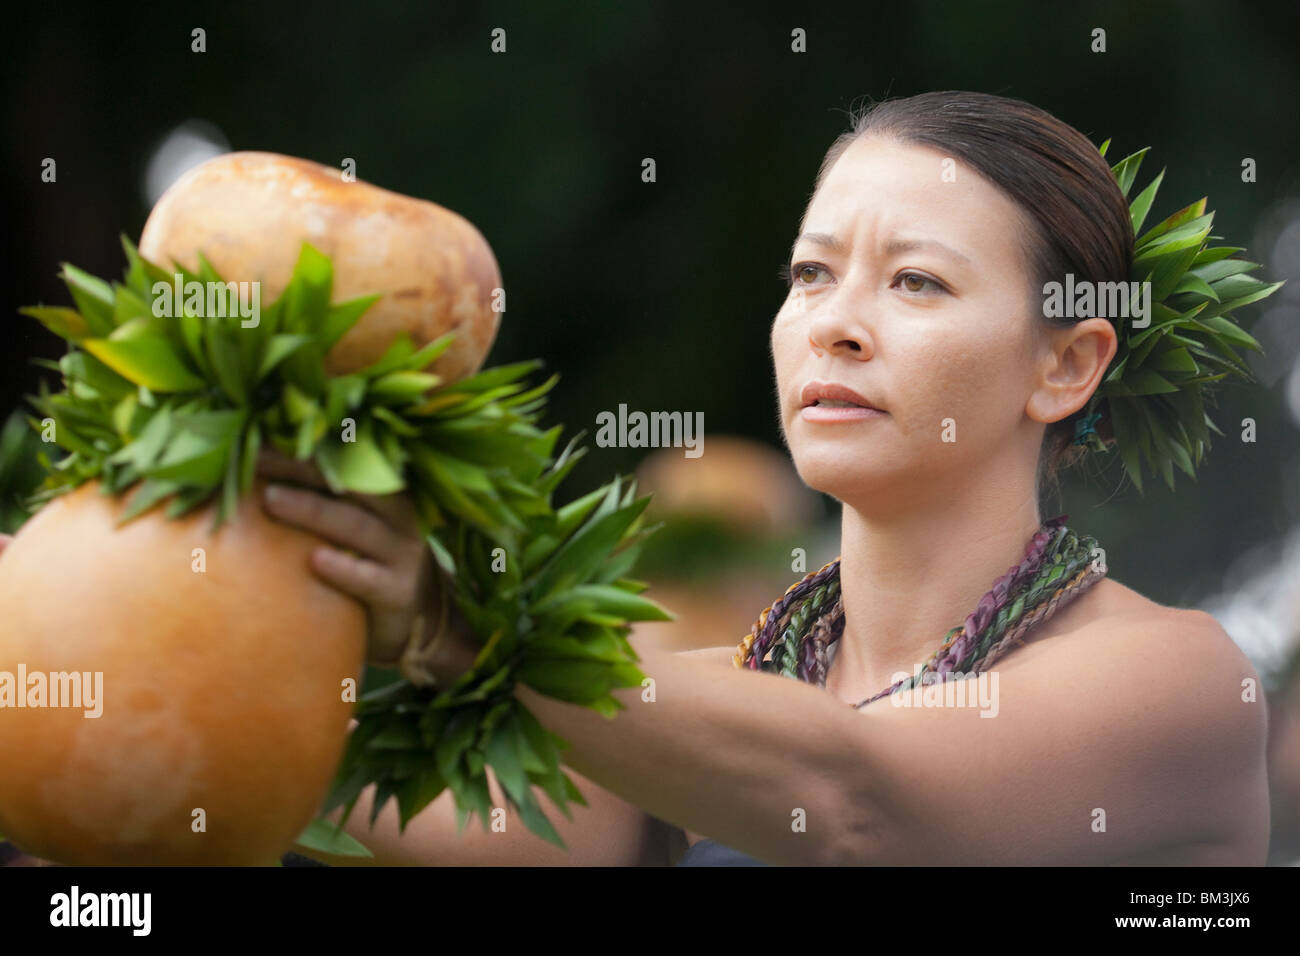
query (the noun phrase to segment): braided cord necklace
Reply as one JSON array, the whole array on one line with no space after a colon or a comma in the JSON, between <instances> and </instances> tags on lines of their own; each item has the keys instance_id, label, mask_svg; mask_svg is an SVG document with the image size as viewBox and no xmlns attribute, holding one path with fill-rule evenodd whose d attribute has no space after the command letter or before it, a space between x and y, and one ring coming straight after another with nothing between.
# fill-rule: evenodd
<instances>
[{"instance_id":1,"label":"braided cord necklace","mask_svg":"<svg viewBox=\"0 0 1300 956\"><path fill-rule=\"evenodd\" d=\"M997 579L962 625L955 626L946 634L940 647L915 673L853 706L857 709L893 693L923 684L985 671L998 658L1022 641L1024 635L1106 575L1095 558L1099 549L1095 538L1079 536L1065 525L1066 514L1047 520L1031 539L1022 562ZM772 672L825 687L828 670L845 623L839 576L839 557L792 585L774 604L764 609L732 659L735 667Z\"/></svg>"}]
</instances>

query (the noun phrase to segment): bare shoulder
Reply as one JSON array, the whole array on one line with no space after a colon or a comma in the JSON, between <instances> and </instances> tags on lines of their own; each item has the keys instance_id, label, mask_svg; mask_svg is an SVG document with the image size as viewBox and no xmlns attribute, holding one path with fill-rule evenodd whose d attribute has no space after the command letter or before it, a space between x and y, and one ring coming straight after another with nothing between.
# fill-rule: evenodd
<instances>
[{"instance_id":1,"label":"bare shoulder","mask_svg":"<svg viewBox=\"0 0 1300 956\"><path fill-rule=\"evenodd\" d=\"M1203 611L1164 606L1111 579L1105 579L1055 617L1030 644L1037 659L1051 658L1056 665L1065 659L1094 661L1098 666L1121 665L1139 681L1173 683L1208 681L1216 683L1231 675L1235 691L1254 690L1259 678L1248 658L1213 616Z\"/></svg>"},{"instance_id":2,"label":"bare shoulder","mask_svg":"<svg viewBox=\"0 0 1300 956\"><path fill-rule=\"evenodd\" d=\"M1249 659L1214 617L1202 611L1163 606L1107 578L1053 619L1038 638L999 662L1004 695L1034 697L1038 714L1068 720L1071 730L1105 739L1117 771L1132 778L1156 776L1184 782L1183 820L1207 842L1222 841L1255 856L1267 842L1268 820L1266 746L1268 717L1259 677ZM1067 698L1086 705L1062 709L1047 696L1065 690Z\"/></svg>"},{"instance_id":3,"label":"bare shoulder","mask_svg":"<svg viewBox=\"0 0 1300 956\"><path fill-rule=\"evenodd\" d=\"M1214 617L1202 611L1164 606L1113 580L1105 579L1051 620L1032 640L998 664L1009 675L1023 669L1024 680L1069 674L1076 683L1085 684L1108 699L1121 695L1138 695L1175 719L1214 727L1241 743L1265 733L1267 724L1256 668Z\"/></svg>"}]
</instances>

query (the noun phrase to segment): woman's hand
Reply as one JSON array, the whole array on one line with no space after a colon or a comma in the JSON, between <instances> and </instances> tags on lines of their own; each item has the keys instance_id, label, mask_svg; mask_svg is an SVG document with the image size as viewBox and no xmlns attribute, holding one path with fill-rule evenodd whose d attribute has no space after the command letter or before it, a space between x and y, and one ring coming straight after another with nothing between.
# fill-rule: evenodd
<instances>
[{"instance_id":1,"label":"woman's hand","mask_svg":"<svg viewBox=\"0 0 1300 956\"><path fill-rule=\"evenodd\" d=\"M12 535L4 534L0 534L0 554L2 554L9 543L12 539Z\"/></svg>"},{"instance_id":2,"label":"woman's hand","mask_svg":"<svg viewBox=\"0 0 1300 956\"><path fill-rule=\"evenodd\" d=\"M320 579L362 602L368 610L367 661L380 666L396 667L410 644L421 647L434 637L433 631L444 621L449 629L437 646L437 653L420 668L440 685L448 684L471 666L478 648L451 596L450 584L420 530L414 506L405 494L377 496L355 494L339 497L331 493L323 477L310 461L297 461L268 448L259 457L258 474L271 482L264 490L264 507L271 516L341 547L318 547L312 554L312 569ZM427 633L413 633L422 623ZM417 676L402 668L408 679Z\"/></svg>"}]
</instances>

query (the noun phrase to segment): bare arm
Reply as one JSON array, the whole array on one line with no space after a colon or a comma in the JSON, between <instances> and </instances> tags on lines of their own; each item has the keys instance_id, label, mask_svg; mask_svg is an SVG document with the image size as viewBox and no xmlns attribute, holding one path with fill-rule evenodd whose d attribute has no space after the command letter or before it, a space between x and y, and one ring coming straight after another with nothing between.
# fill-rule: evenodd
<instances>
[{"instance_id":1,"label":"bare arm","mask_svg":"<svg viewBox=\"0 0 1300 956\"><path fill-rule=\"evenodd\" d=\"M640 687L616 692L628 707L612 720L520 687L515 692L548 728L571 743L567 764L656 816L774 864L1110 863L1164 846L1228 842L1240 820L1268 815L1263 766L1265 720L1263 704L1241 701L1241 681L1255 672L1213 619L1195 612L1175 612L1177 617L1091 627L1071 639L1044 643L1033 656L1011 655L999 669L999 714L986 719L974 708L891 706L884 701L858 712L819 688L770 674L726 669L666 653L644 652L641 669L655 680L655 702L642 702ZM1105 831L1093 830L1099 808L1105 813Z\"/></svg>"},{"instance_id":2,"label":"bare arm","mask_svg":"<svg viewBox=\"0 0 1300 956\"><path fill-rule=\"evenodd\" d=\"M739 671L720 662L735 651L733 647L690 654L641 649L641 670L654 681L654 701L643 700L640 686L613 692L626 707L612 719L516 685L515 695L552 731L571 744L564 754L565 764L671 825L702 833L770 863L801 865L822 863L830 848L824 822L838 816L834 768L843 766L846 743L858 727L859 717L820 688L772 675ZM806 833L791 828L796 808L803 808L810 822Z\"/></svg>"}]
</instances>

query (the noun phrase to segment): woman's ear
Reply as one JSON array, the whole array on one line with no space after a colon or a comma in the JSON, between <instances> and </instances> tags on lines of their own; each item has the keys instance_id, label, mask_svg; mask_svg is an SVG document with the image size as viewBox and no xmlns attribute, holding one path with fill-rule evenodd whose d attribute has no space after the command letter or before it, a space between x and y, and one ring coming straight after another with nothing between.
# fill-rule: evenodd
<instances>
[{"instance_id":1,"label":"woman's ear","mask_svg":"<svg viewBox=\"0 0 1300 956\"><path fill-rule=\"evenodd\" d=\"M1026 404L1026 414L1033 420L1047 424L1064 419L1084 406L1100 383L1117 349L1117 339L1114 327L1110 321L1102 318L1090 318L1069 326L1051 329L1046 335L1033 391Z\"/></svg>"}]
</instances>

